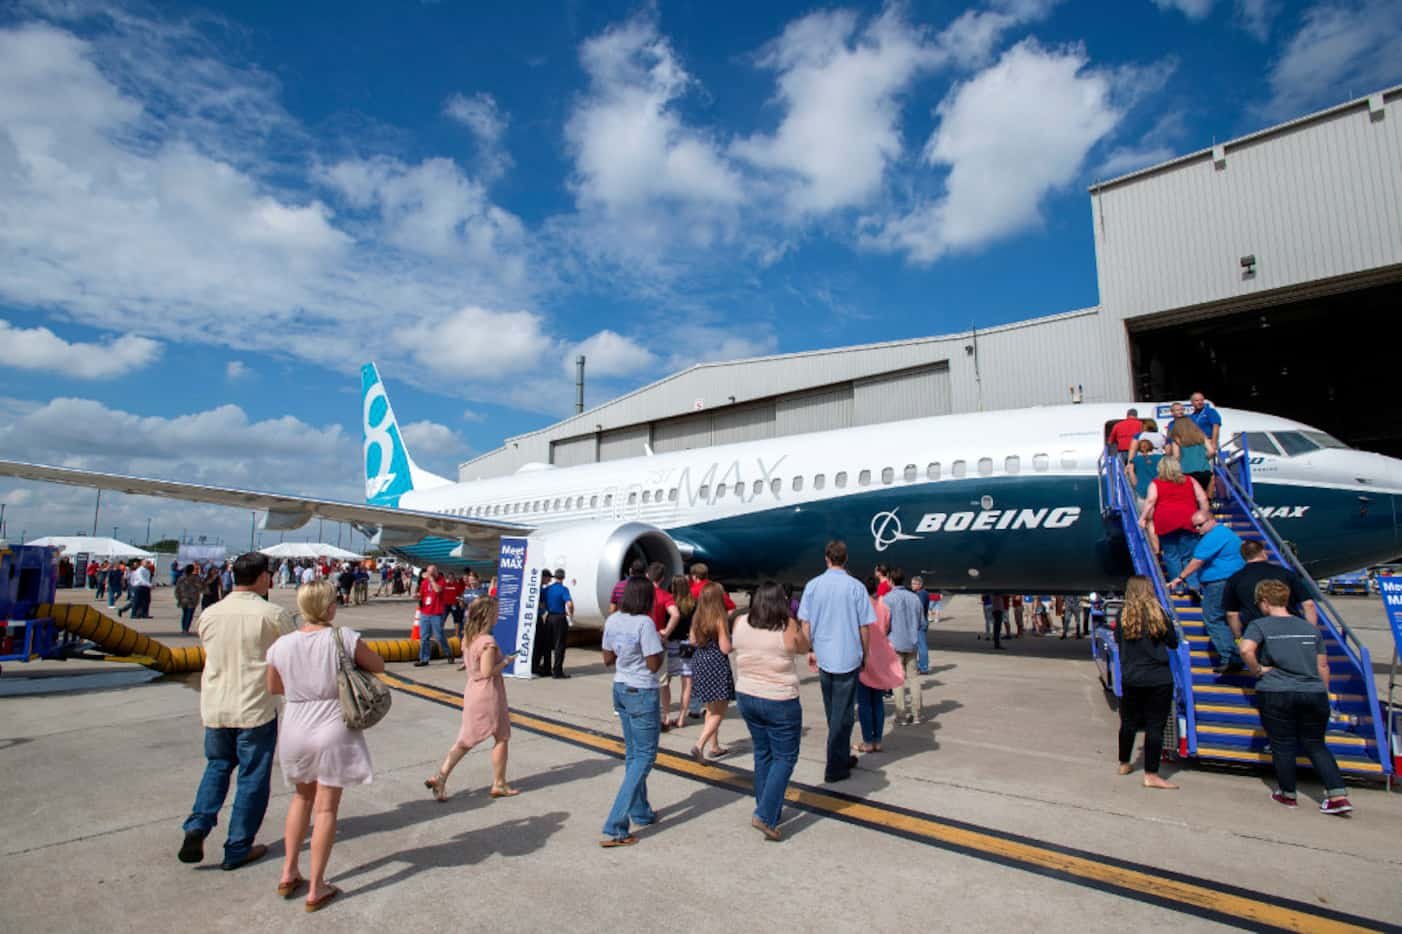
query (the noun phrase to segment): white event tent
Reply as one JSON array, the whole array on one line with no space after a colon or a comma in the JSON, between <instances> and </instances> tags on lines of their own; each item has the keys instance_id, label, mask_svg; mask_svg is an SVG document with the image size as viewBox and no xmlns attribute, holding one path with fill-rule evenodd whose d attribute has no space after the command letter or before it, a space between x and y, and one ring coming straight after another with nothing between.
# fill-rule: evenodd
<instances>
[{"instance_id":1,"label":"white event tent","mask_svg":"<svg viewBox=\"0 0 1402 934\"><path fill-rule=\"evenodd\" d=\"M93 557L106 558L150 558L155 556L153 553L110 537L76 536L48 536L29 541L27 545L56 547L69 556L86 553Z\"/></svg>"},{"instance_id":2,"label":"white event tent","mask_svg":"<svg viewBox=\"0 0 1402 934\"><path fill-rule=\"evenodd\" d=\"M364 556L324 543L296 542L285 542L261 549L261 553L272 558L326 558L340 560L358 560Z\"/></svg>"}]
</instances>

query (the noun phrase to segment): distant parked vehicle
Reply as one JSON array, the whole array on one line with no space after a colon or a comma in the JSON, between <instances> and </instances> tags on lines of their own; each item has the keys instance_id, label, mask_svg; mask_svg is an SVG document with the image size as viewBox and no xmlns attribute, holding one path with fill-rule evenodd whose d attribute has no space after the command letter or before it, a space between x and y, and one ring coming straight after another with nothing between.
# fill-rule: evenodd
<instances>
[{"instance_id":1,"label":"distant parked vehicle","mask_svg":"<svg viewBox=\"0 0 1402 934\"><path fill-rule=\"evenodd\" d=\"M1378 582L1379 578L1386 577L1402 577L1402 564L1388 564L1384 565L1380 565L1369 568L1369 574L1371 581L1371 588L1374 593L1380 593L1380 586Z\"/></svg>"},{"instance_id":2,"label":"distant parked vehicle","mask_svg":"<svg viewBox=\"0 0 1402 934\"><path fill-rule=\"evenodd\" d=\"M1331 577L1326 580L1325 587L1327 594L1331 596L1342 595L1359 595L1368 596L1372 589L1372 585L1367 569L1361 569Z\"/></svg>"}]
</instances>

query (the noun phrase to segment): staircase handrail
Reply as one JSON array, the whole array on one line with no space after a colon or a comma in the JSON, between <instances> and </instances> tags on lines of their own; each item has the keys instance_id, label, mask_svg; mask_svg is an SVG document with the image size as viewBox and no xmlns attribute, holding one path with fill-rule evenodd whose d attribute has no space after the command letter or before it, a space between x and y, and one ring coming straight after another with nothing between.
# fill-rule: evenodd
<instances>
[{"instance_id":1,"label":"staircase handrail","mask_svg":"<svg viewBox=\"0 0 1402 934\"><path fill-rule=\"evenodd\" d=\"M1273 559L1295 573L1319 611L1318 615L1337 644L1341 646L1350 661L1360 673L1364 684L1377 747L1384 771L1391 770L1389 725L1380 721L1385 719L1380 703L1370 653L1327 598L1271 523L1257 512L1255 505L1224 467L1216 471L1218 482L1224 484L1225 490L1261 535Z\"/></svg>"},{"instance_id":2,"label":"staircase handrail","mask_svg":"<svg viewBox=\"0 0 1402 934\"><path fill-rule=\"evenodd\" d=\"M1139 516L1136 497L1117 452L1110 446L1101 456L1100 473L1106 493L1106 507L1119 515L1135 571L1150 580L1160 605L1174 629L1178 639L1178 648L1170 653L1170 666L1184 703L1190 754L1196 754L1196 717L1193 699L1191 652L1185 633L1177 616L1161 565L1151 550L1146 536L1138 524Z\"/></svg>"}]
</instances>

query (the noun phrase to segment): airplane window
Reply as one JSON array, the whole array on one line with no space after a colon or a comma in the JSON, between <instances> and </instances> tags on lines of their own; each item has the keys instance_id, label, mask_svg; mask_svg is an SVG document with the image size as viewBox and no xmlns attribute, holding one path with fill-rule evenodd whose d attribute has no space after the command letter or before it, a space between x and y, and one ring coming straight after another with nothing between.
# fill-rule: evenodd
<instances>
[{"instance_id":1,"label":"airplane window","mask_svg":"<svg viewBox=\"0 0 1402 934\"><path fill-rule=\"evenodd\" d=\"M951 466L951 473L953 477L958 478L964 477L966 473L966 462L963 460L955 460Z\"/></svg>"},{"instance_id":2,"label":"airplane window","mask_svg":"<svg viewBox=\"0 0 1402 934\"><path fill-rule=\"evenodd\" d=\"M801 492L804 484L803 477L799 476L793 477L792 486L793 492Z\"/></svg>"},{"instance_id":3,"label":"airplane window","mask_svg":"<svg viewBox=\"0 0 1402 934\"><path fill-rule=\"evenodd\" d=\"M1037 472L1046 472L1049 468L1049 456L1044 453L1034 454L1033 461L1033 469Z\"/></svg>"},{"instance_id":4,"label":"airplane window","mask_svg":"<svg viewBox=\"0 0 1402 934\"><path fill-rule=\"evenodd\" d=\"M757 497L763 493L763 481L759 480L753 481L752 490L752 496Z\"/></svg>"},{"instance_id":5,"label":"airplane window","mask_svg":"<svg viewBox=\"0 0 1402 934\"><path fill-rule=\"evenodd\" d=\"M596 495L590 496L589 505L590 508L597 508L598 502L598 496Z\"/></svg>"},{"instance_id":6,"label":"airplane window","mask_svg":"<svg viewBox=\"0 0 1402 934\"><path fill-rule=\"evenodd\" d=\"M912 464L905 465L903 477L904 481L908 483L916 481L918 474L918 469L916 465Z\"/></svg>"},{"instance_id":7,"label":"airplane window","mask_svg":"<svg viewBox=\"0 0 1402 934\"><path fill-rule=\"evenodd\" d=\"M1275 440L1284 451L1287 457L1293 457L1312 452L1319 449L1318 445L1311 441L1298 431L1280 431L1271 433Z\"/></svg>"},{"instance_id":8,"label":"airplane window","mask_svg":"<svg viewBox=\"0 0 1402 934\"><path fill-rule=\"evenodd\" d=\"M611 506L613 502L613 498L612 494L606 494L604 498L604 506L607 507Z\"/></svg>"},{"instance_id":9,"label":"airplane window","mask_svg":"<svg viewBox=\"0 0 1402 934\"><path fill-rule=\"evenodd\" d=\"M642 502L646 504L651 502L651 491L643 491L642 498Z\"/></svg>"},{"instance_id":10,"label":"airplane window","mask_svg":"<svg viewBox=\"0 0 1402 934\"><path fill-rule=\"evenodd\" d=\"M1060 459L1061 466L1065 469L1074 469L1077 465L1077 455L1075 451L1068 450L1062 452Z\"/></svg>"},{"instance_id":11,"label":"airplane window","mask_svg":"<svg viewBox=\"0 0 1402 934\"><path fill-rule=\"evenodd\" d=\"M702 485L698 491L699 498L703 500L708 500L710 497L710 485Z\"/></svg>"},{"instance_id":12,"label":"airplane window","mask_svg":"<svg viewBox=\"0 0 1402 934\"><path fill-rule=\"evenodd\" d=\"M1348 445L1331 435L1325 432L1314 430L1302 432L1304 436L1318 444L1323 448L1328 449L1350 449Z\"/></svg>"},{"instance_id":13,"label":"airplane window","mask_svg":"<svg viewBox=\"0 0 1402 934\"><path fill-rule=\"evenodd\" d=\"M627 503L630 505L636 504L638 495L636 491L635 491L628 494Z\"/></svg>"},{"instance_id":14,"label":"airplane window","mask_svg":"<svg viewBox=\"0 0 1402 934\"><path fill-rule=\"evenodd\" d=\"M1009 474L1016 474L1020 473L1020 458L1016 455L1005 457L1005 472Z\"/></svg>"},{"instance_id":15,"label":"airplane window","mask_svg":"<svg viewBox=\"0 0 1402 934\"><path fill-rule=\"evenodd\" d=\"M888 467L882 470L881 478L883 484L891 484L894 480L894 468Z\"/></svg>"},{"instance_id":16,"label":"airplane window","mask_svg":"<svg viewBox=\"0 0 1402 934\"><path fill-rule=\"evenodd\" d=\"M1245 432L1244 436L1249 452L1253 454L1257 453L1278 456L1282 454L1279 448L1266 432Z\"/></svg>"},{"instance_id":17,"label":"airplane window","mask_svg":"<svg viewBox=\"0 0 1402 934\"><path fill-rule=\"evenodd\" d=\"M826 484L826 479L824 474L818 474L814 476L813 484L813 488L815 491L824 489Z\"/></svg>"},{"instance_id":18,"label":"airplane window","mask_svg":"<svg viewBox=\"0 0 1402 934\"><path fill-rule=\"evenodd\" d=\"M978 460L977 467L979 476L991 476L993 472L993 462L991 458L985 457Z\"/></svg>"},{"instance_id":19,"label":"airplane window","mask_svg":"<svg viewBox=\"0 0 1402 934\"><path fill-rule=\"evenodd\" d=\"M843 471L836 474L834 480L835 486L841 490L847 486L847 473Z\"/></svg>"},{"instance_id":20,"label":"airplane window","mask_svg":"<svg viewBox=\"0 0 1402 934\"><path fill-rule=\"evenodd\" d=\"M719 499L725 497L727 493L727 484L721 483L716 486L716 498Z\"/></svg>"},{"instance_id":21,"label":"airplane window","mask_svg":"<svg viewBox=\"0 0 1402 934\"><path fill-rule=\"evenodd\" d=\"M781 479L775 478L770 481L770 488L773 495L777 496L781 493L782 485Z\"/></svg>"},{"instance_id":22,"label":"airplane window","mask_svg":"<svg viewBox=\"0 0 1402 934\"><path fill-rule=\"evenodd\" d=\"M677 488L671 488L668 492L668 502L677 502L679 494Z\"/></svg>"},{"instance_id":23,"label":"airplane window","mask_svg":"<svg viewBox=\"0 0 1402 934\"><path fill-rule=\"evenodd\" d=\"M663 491L659 489L655 491L654 496L655 502L660 503L663 501Z\"/></svg>"},{"instance_id":24,"label":"airplane window","mask_svg":"<svg viewBox=\"0 0 1402 934\"><path fill-rule=\"evenodd\" d=\"M865 469L859 473L858 482L860 486L868 486L871 482L871 470Z\"/></svg>"},{"instance_id":25,"label":"airplane window","mask_svg":"<svg viewBox=\"0 0 1402 934\"><path fill-rule=\"evenodd\" d=\"M926 475L928 480L939 480L941 473L941 465L937 462L932 462L927 467Z\"/></svg>"},{"instance_id":26,"label":"airplane window","mask_svg":"<svg viewBox=\"0 0 1402 934\"><path fill-rule=\"evenodd\" d=\"M561 508L561 500L558 498L556 498L553 503L553 509L557 511Z\"/></svg>"}]
</instances>

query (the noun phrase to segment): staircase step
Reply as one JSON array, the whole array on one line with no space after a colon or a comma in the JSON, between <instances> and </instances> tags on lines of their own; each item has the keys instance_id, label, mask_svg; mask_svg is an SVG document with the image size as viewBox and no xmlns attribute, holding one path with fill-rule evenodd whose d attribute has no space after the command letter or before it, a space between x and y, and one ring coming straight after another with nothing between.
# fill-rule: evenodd
<instances>
[{"instance_id":1,"label":"staircase step","mask_svg":"<svg viewBox=\"0 0 1402 934\"><path fill-rule=\"evenodd\" d=\"M1185 626L1186 640L1191 650L1198 651L1206 651L1211 645L1210 639L1204 631L1200 633L1187 631ZM1337 659L1347 661L1349 657L1343 647L1331 639L1325 641L1326 653L1332 661Z\"/></svg>"},{"instance_id":2,"label":"staircase step","mask_svg":"<svg viewBox=\"0 0 1402 934\"><path fill-rule=\"evenodd\" d=\"M1256 764L1271 765L1272 759L1270 754L1247 749L1198 743L1197 754L1200 759L1207 759ZM1335 755L1336 761L1342 771L1357 774L1379 775L1383 774L1382 764L1360 757ZM1309 769L1310 763L1306 757L1299 756L1296 763Z\"/></svg>"},{"instance_id":3,"label":"staircase step","mask_svg":"<svg viewBox=\"0 0 1402 934\"><path fill-rule=\"evenodd\" d=\"M1200 722L1197 729L1200 743L1206 737L1211 744L1222 744L1255 748L1264 751L1268 743L1268 738L1264 730L1258 726L1239 726ZM1351 751L1356 755L1360 750L1371 749L1374 743L1366 737L1341 731L1330 731L1326 735L1326 742L1332 752Z\"/></svg>"},{"instance_id":4,"label":"staircase step","mask_svg":"<svg viewBox=\"0 0 1402 934\"><path fill-rule=\"evenodd\" d=\"M1198 706L1207 705L1223 705L1246 706L1255 711L1255 690L1253 686L1224 683L1220 684L1194 684L1193 694ZM1331 701L1349 713L1355 712L1346 708L1348 704L1367 705L1367 700L1363 695L1331 693ZM1360 723L1372 724L1371 715L1358 714Z\"/></svg>"}]
</instances>

